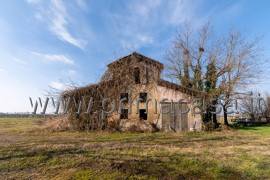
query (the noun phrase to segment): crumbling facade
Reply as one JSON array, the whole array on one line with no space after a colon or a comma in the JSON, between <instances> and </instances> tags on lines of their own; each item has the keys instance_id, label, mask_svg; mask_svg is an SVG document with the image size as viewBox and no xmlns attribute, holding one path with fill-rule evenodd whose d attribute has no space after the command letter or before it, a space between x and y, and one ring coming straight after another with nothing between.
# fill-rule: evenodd
<instances>
[{"instance_id":1,"label":"crumbling facade","mask_svg":"<svg viewBox=\"0 0 270 180\"><path fill-rule=\"evenodd\" d=\"M161 79L161 75L164 65L159 62L136 52L110 63L107 67L109 67L98 84L92 85L85 87L79 88L69 93L78 98L86 95L94 97L94 105L91 113L87 115L79 115L75 118L83 118L90 122L90 125L93 129L93 125L102 122L104 122L99 126L104 128L113 124L117 124L114 126L121 126L126 123L131 122L136 122L153 125L156 129L164 131L176 131L174 132L184 131L201 130L202 126L201 118L200 114L193 113L193 98L198 96L199 92L194 91L173 83ZM74 119L74 114L70 114ZM70 111L76 111L74 109ZM95 116L96 120L93 120Z\"/></svg>"}]
</instances>

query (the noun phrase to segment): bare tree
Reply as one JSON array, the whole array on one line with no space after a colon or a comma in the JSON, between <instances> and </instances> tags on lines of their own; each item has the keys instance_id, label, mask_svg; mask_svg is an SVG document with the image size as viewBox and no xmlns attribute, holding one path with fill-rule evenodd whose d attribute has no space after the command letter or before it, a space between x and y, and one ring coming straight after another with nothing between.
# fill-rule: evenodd
<instances>
[{"instance_id":1,"label":"bare tree","mask_svg":"<svg viewBox=\"0 0 270 180\"><path fill-rule=\"evenodd\" d=\"M270 119L270 96L268 95L267 94L266 103L267 107L266 108L266 112L265 112L267 120L269 121Z\"/></svg>"},{"instance_id":2,"label":"bare tree","mask_svg":"<svg viewBox=\"0 0 270 180\"><path fill-rule=\"evenodd\" d=\"M242 113L246 114L252 121L258 122L263 118L267 118L269 108L267 100L269 98L264 97L259 93L254 93L253 95L248 97L242 98L241 105Z\"/></svg>"},{"instance_id":3,"label":"bare tree","mask_svg":"<svg viewBox=\"0 0 270 180\"><path fill-rule=\"evenodd\" d=\"M221 95L225 96L223 107L225 124L228 125L227 116L227 106L230 102L230 98L236 90L245 87L256 80L260 72L261 64L258 45L258 39L251 41L249 41L236 32L231 32L226 35L217 38L211 33L209 24L206 24L195 33L188 27L184 30L178 33L173 44L172 48L169 49L167 53L168 67L168 75L178 80L179 83L183 86L193 89L207 92L209 98L207 99L208 107L207 112L202 118L207 121L212 121L217 124L215 115L209 113L211 109Z\"/></svg>"}]
</instances>

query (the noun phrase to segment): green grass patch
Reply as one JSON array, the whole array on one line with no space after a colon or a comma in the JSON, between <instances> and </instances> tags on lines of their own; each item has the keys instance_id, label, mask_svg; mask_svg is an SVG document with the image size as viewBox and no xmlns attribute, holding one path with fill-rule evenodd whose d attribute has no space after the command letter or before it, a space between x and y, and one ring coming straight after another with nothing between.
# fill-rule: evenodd
<instances>
[{"instance_id":1,"label":"green grass patch","mask_svg":"<svg viewBox=\"0 0 270 180\"><path fill-rule=\"evenodd\" d=\"M214 132L168 133L140 133L78 132L74 131L70 132L55 132L43 131L39 129L38 119L29 118L17 119L0 118L0 169L3 179L75 179L184 179L233 179L237 178L246 179L270 179L270 127L268 126L242 128L237 130Z\"/></svg>"},{"instance_id":2,"label":"green grass patch","mask_svg":"<svg viewBox=\"0 0 270 180\"><path fill-rule=\"evenodd\" d=\"M240 131L245 132L251 133L254 134L258 134L268 136L270 137L270 125L266 125L262 126L257 126L245 127L239 128Z\"/></svg>"}]
</instances>

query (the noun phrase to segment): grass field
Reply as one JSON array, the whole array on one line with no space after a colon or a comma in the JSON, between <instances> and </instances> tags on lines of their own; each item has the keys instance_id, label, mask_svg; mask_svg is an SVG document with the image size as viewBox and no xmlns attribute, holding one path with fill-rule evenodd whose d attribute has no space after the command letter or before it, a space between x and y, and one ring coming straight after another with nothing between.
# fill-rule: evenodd
<instances>
[{"instance_id":1,"label":"grass field","mask_svg":"<svg viewBox=\"0 0 270 180\"><path fill-rule=\"evenodd\" d=\"M183 133L179 134L173 133L120 133L98 132L51 132L40 129L37 120L31 119L0 118L0 179L159 179L252 179L270 179L270 126L245 128L244 129L209 133L204 132L198 133Z\"/></svg>"}]
</instances>

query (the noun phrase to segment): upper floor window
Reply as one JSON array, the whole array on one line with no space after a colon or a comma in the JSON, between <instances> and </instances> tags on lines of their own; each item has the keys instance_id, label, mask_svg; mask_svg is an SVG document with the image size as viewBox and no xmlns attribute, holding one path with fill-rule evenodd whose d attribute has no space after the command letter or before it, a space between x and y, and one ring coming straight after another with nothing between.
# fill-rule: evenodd
<instances>
[{"instance_id":1,"label":"upper floor window","mask_svg":"<svg viewBox=\"0 0 270 180\"><path fill-rule=\"evenodd\" d=\"M141 100L141 102L146 102L147 100L147 93L142 92L144 93L140 93L139 97Z\"/></svg>"},{"instance_id":2,"label":"upper floor window","mask_svg":"<svg viewBox=\"0 0 270 180\"><path fill-rule=\"evenodd\" d=\"M140 69L139 68L135 68L134 71L134 80L136 84L140 84Z\"/></svg>"},{"instance_id":3,"label":"upper floor window","mask_svg":"<svg viewBox=\"0 0 270 180\"><path fill-rule=\"evenodd\" d=\"M121 93L120 96L120 100L122 100L122 102L126 103L130 100L129 99L128 93Z\"/></svg>"},{"instance_id":4,"label":"upper floor window","mask_svg":"<svg viewBox=\"0 0 270 180\"><path fill-rule=\"evenodd\" d=\"M148 68L145 68L145 83L148 83L149 81L149 73Z\"/></svg>"}]
</instances>

